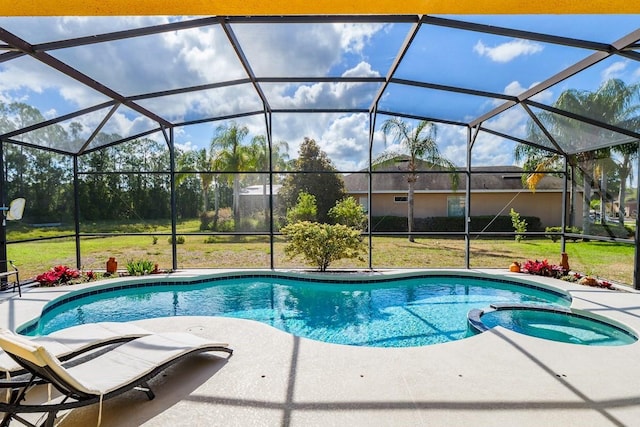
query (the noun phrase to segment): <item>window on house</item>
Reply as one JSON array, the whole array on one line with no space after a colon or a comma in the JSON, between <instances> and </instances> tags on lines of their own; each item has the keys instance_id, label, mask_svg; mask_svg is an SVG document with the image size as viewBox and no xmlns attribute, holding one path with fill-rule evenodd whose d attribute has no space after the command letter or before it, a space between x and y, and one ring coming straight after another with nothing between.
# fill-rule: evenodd
<instances>
[{"instance_id":1,"label":"window on house","mask_svg":"<svg viewBox=\"0 0 640 427\"><path fill-rule=\"evenodd\" d=\"M404 203L408 202L408 197L406 196L394 196L394 202L399 203Z\"/></svg>"},{"instance_id":2,"label":"window on house","mask_svg":"<svg viewBox=\"0 0 640 427\"><path fill-rule=\"evenodd\" d=\"M451 196L447 198L447 215L450 217L460 217L465 215L465 197L461 196Z\"/></svg>"},{"instance_id":3,"label":"window on house","mask_svg":"<svg viewBox=\"0 0 640 427\"><path fill-rule=\"evenodd\" d=\"M359 203L363 208L365 213L368 212L368 197L366 196L360 196L359 199Z\"/></svg>"}]
</instances>

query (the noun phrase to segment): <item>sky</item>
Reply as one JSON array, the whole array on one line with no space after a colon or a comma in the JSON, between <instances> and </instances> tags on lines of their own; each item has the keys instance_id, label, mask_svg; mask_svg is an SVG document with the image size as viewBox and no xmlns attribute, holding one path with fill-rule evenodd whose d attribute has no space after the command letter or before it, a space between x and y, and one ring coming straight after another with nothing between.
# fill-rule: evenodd
<instances>
[{"instance_id":1,"label":"sky","mask_svg":"<svg viewBox=\"0 0 640 427\"><path fill-rule=\"evenodd\" d=\"M435 26L423 25L393 77L516 96L593 53L592 51L539 42ZM129 96L246 78L246 74L220 25L214 25L123 40L50 51L51 55L112 89ZM231 26L256 77L386 77L410 29L410 24L291 24L267 25L238 23ZM353 171L366 167L370 124L368 114L315 113L311 114L273 113L273 140L288 142L292 158L305 137L314 138L339 170ZM23 102L38 108L48 119L105 102L107 98L27 56L0 63L0 103ZM640 27L639 16L512 16L447 17L450 18L607 43L611 43ZM0 17L0 26L32 44L59 40L196 18L182 17ZM248 84L143 100L139 104L174 122L262 110L262 103L252 85ZM483 97L390 84L377 109L464 122L490 111L504 101ZM369 108L380 84L372 83L347 83L314 82L289 84L261 83L272 109L321 108ZM593 91L609 78L620 78L628 84L640 83L640 62L616 55L536 95L535 100L550 105L568 88ZM512 165L515 143L483 132L474 144L473 166ZM441 153L461 167L466 164L467 128L439 123L436 136ZM157 127L157 123L121 106L107 122L102 131L127 136ZM183 149L208 148L219 122L175 128L176 144ZM528 114L520 107L510 109L486 123L489 128L523 138L526 134ZM374 156L386 150L397 151L401 148L379 130L387 116L379 115L374 134ZM83 134L88 137L109 111L105 109L73 120L83 124ZM263 113L235 121L249 128L250 137L266 133Z\"/></svg>"}]
</instances>

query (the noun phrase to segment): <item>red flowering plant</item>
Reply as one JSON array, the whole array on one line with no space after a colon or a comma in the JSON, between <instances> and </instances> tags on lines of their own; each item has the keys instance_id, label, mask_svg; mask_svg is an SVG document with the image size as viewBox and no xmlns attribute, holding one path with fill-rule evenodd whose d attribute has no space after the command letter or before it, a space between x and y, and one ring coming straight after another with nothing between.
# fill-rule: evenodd
<instances>
[{"instance_id":1,"label":"red flowering plant","mask_svg":"<svg viewBox=\"0 0 640 427\"><path fill-rule=\"evenodd\" d=\"M95 274L91 270L83 275L79 270L70 268L70 267L62 265L58 265L43 273L37 276L36 279L40 284L40 286L48 287L64 285L64 284L77 283L84 281L88 281L96 278Z\"/></svg>"},{"instance_id":2,"label":"red flowering plant","mask_svg":"<svg viewBox=\"0 0 640 427\"><path fill-rule=\"evenodd\" d=\"M528 260L523 266L524 271L530 274L556 278L560 278L568 273L559 265L549 264L546 259L542 261L534 260Z\"/></svg>"}]
</instances>

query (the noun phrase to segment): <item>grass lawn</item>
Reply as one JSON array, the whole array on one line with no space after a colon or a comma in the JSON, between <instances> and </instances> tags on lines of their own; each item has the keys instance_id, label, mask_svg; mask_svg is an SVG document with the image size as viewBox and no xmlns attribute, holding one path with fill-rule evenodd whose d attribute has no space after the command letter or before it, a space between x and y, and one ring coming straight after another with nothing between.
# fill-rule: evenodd
<instances>
[{"instance_id":1,"label":"grass lawn","mask_svg":"<svg viewBox=\"0 0 640 427\"><path fill-rule=\"evenodd\" d=\"M82 265L84 269L104 270L107 259L112 256L118 260L120 269L125 269L127 261L150 260L164 269L172 268L172 249L167 236L160 233L169 233L169 224L121 224L117 227L106 224L96 224L83 228L82 232L104 232L108 229L123 232L150 232L159 233L155 237L147 235L96 237L85 237L81 239ZM198 220L180 223L177 230L185 236L185 243L177 245L178 268L270 268L271 245L267 236L236 237L232 236L216 236L213 243L204 243L207 236L187 234L198 232ZM403 237L374 237L372 244L372 268L465 268L465 240L456 238L417 238L413 244ZM634 246L602 242L568 242L566 248L572 270L625 284L631 284L633 279ZM559 265L561 246L547 239L529 239L519 242L509 239L472 239L470 243L470 267L475 268L508 268L513 261L524 262L529 259L545 260ZM16 262L23 278L34 277L55 265L62 264L75 267L75 238L58 239L8 245L8 257ZM284 257L284 240L278 237L274 243L274 262L276 268L313 268L299 259L289 260ZM25 229L11 231L9 241L47 235L51 236L69 234L71 229ZM368 263L355 260L342 260L332 264L329 268L368 268Z\"/></svg>"}]
</instances>

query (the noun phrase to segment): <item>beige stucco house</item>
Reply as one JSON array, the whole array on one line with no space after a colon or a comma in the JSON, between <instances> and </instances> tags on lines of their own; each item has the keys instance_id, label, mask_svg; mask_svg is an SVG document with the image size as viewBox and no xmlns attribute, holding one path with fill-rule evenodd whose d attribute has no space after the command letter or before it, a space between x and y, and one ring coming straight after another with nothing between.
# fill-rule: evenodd
<instances>
[{"instance_id":1,"label":"beige stucco house","mask_svg":"<svg viewBox=\"0 0 640 427\"><path fill-rule=\"evenodd\" d=\"M562 225L562 196L564 189L564 181L561 177L546 176L539 182L535 193L522 186L522 169L514 166L493 166L491 167L474 167L470 184L471 190L470 216L482 216L509 215L511 207L522 216L534 216L540 218L543 227ZM419 172L415 186L414 209L415 218L458 216L464 216L466 185L465 169L458 169L459 182L456 191L452 187L451 172L437 172L422 165L423 172ZM371 215L375 217L384 216L407 216L407 182L406 163L402 161L375 168L371 185ZM346 191L364 206L368 206L369 180L367 173L355 173L344 176ZM576 203L575 225L581 226L581 203ZM576 198L581 201L581 192Z\"/></svg>"}]
</instances>

